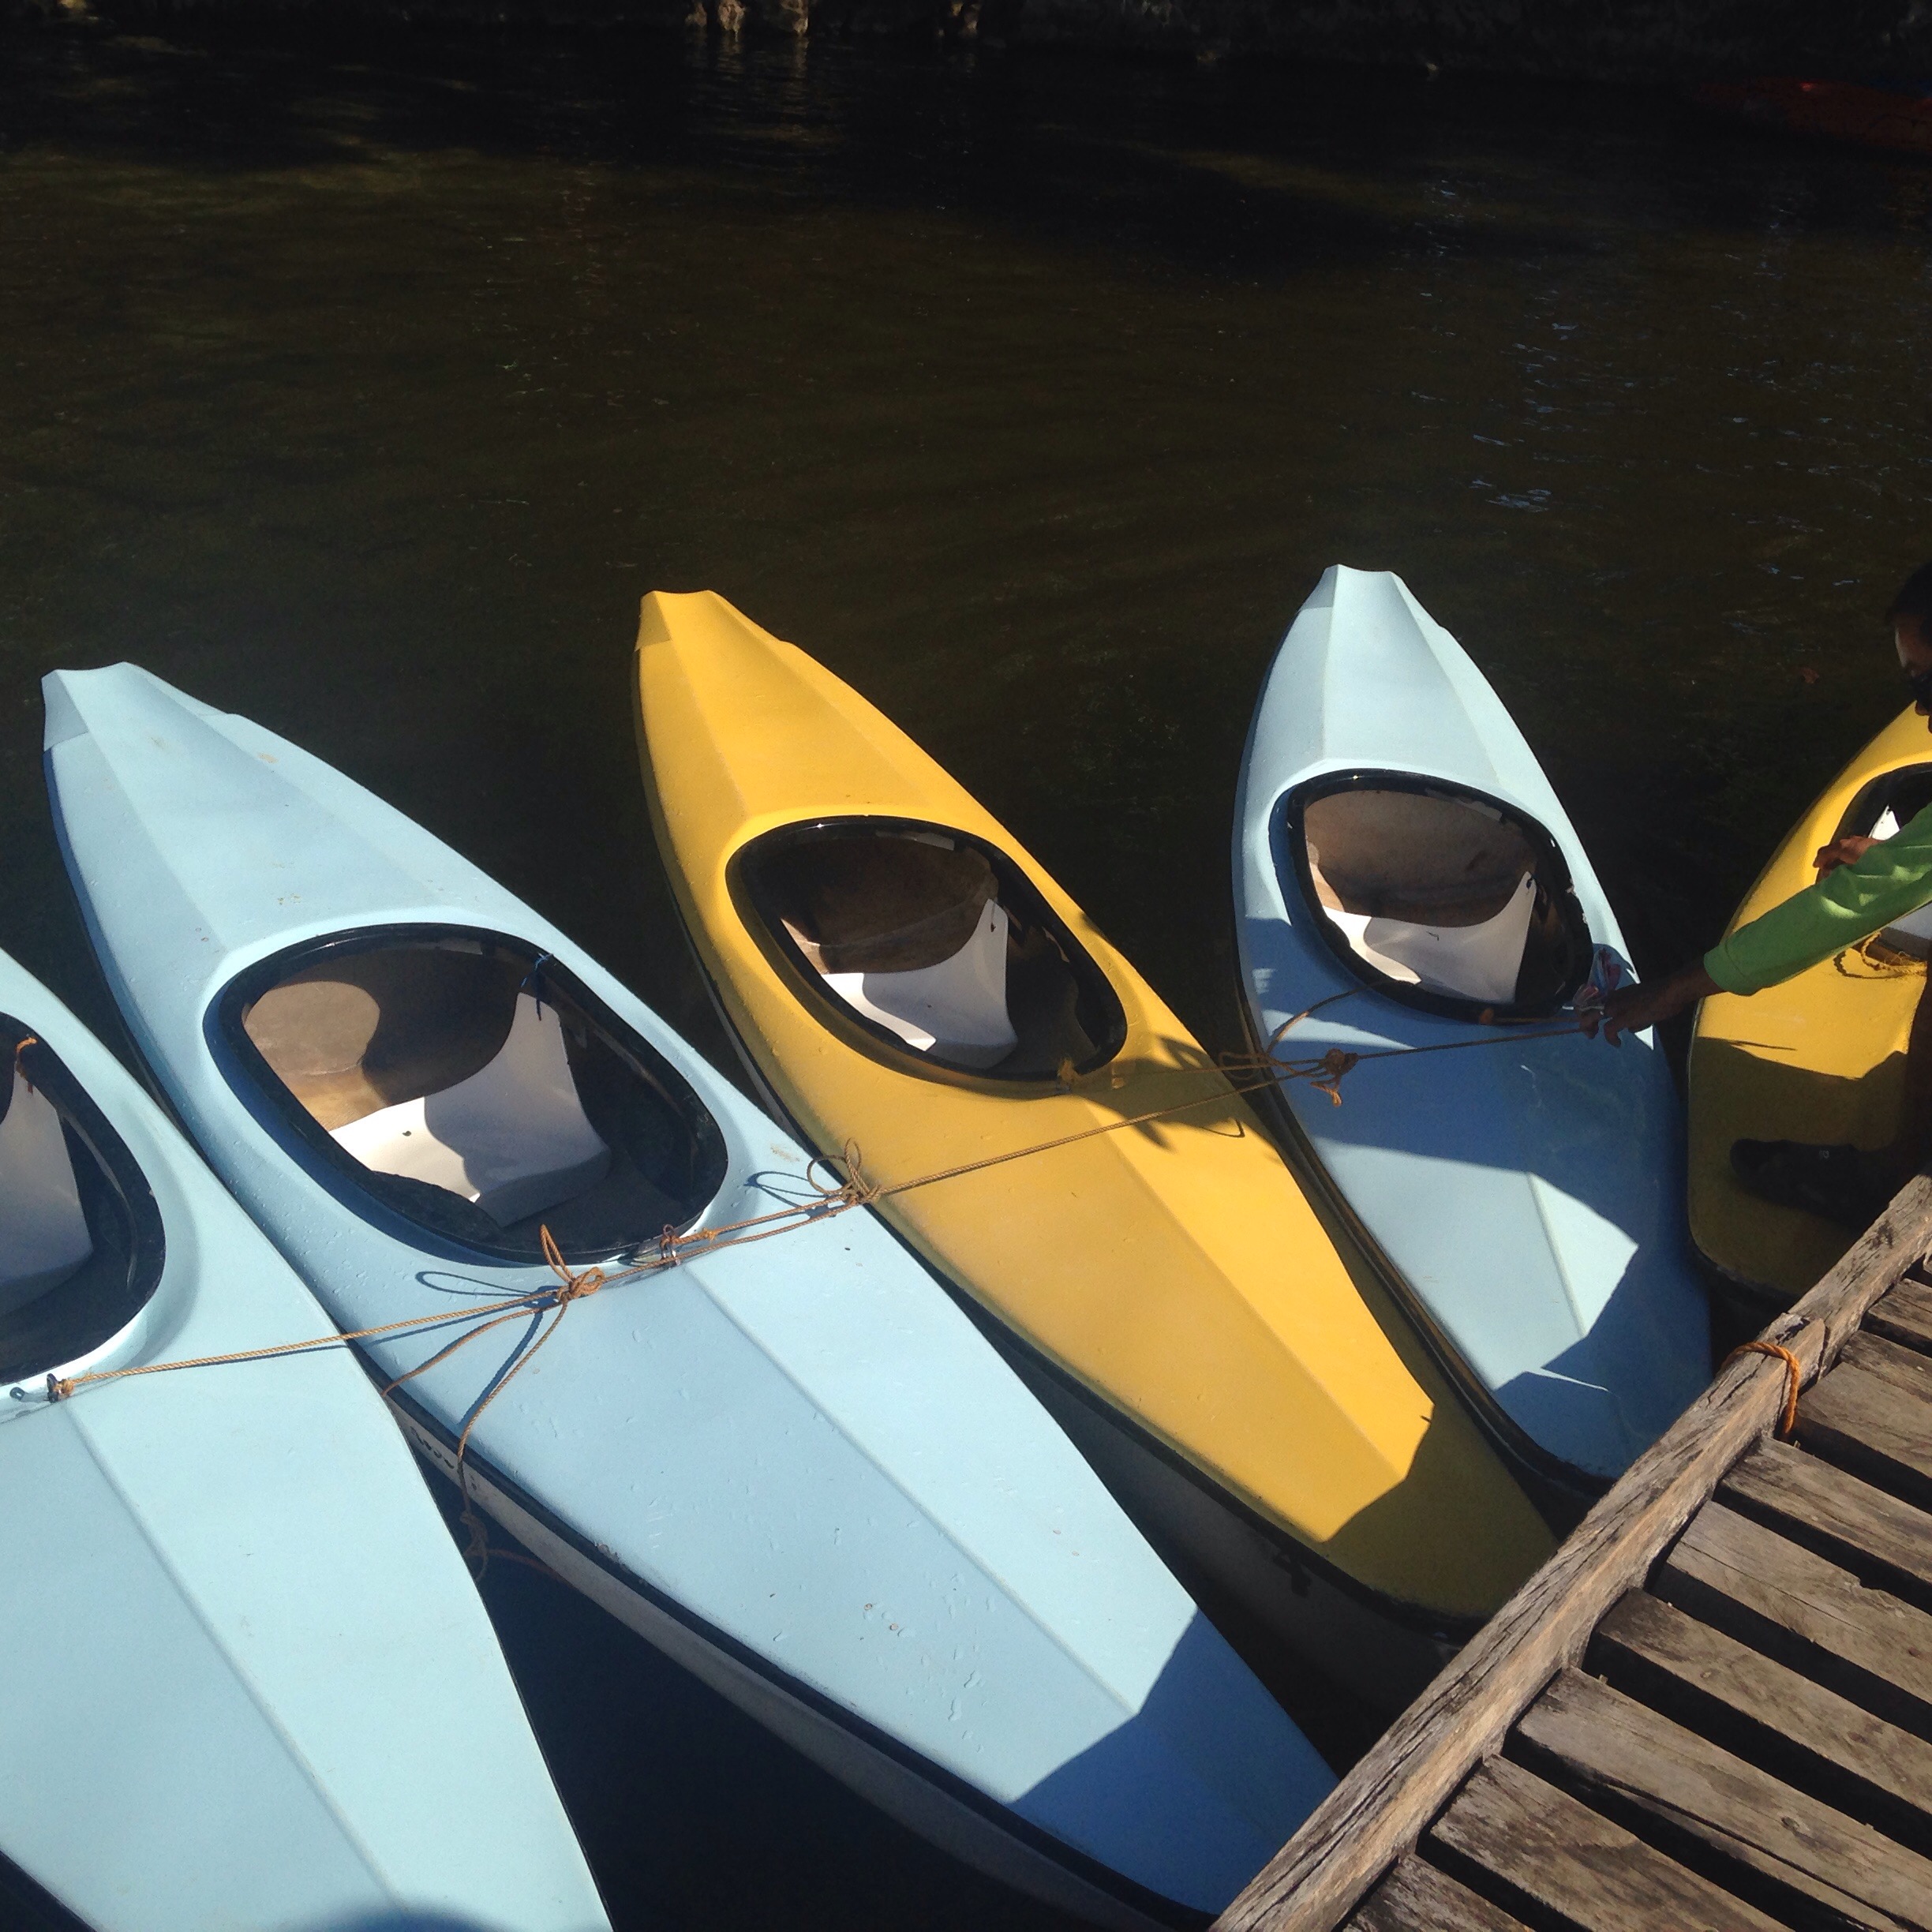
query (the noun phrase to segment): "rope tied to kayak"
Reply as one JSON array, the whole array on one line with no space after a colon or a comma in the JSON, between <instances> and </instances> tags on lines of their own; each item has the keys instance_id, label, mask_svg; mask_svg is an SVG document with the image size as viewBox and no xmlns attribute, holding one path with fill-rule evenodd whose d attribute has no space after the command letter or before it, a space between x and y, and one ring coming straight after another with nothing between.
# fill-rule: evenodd
<instances>
[{"instance_id":1,"label":"rope tied to kayak","mask_svg":"<svg viewBox=\"0 0 1932 1932\"><path fill-rule=\"evenodd\" d=\"M557 1279L555 1286L533 1297L533 1312L539 1320L548 1312L550 1320L493 1379L466 1416L455 1447L455 1466L461 1503L459 1518L470 1538L462 1555L475 1579L481 1581L492 1554L486 1527L475 1510L470 1485L467 1451L473 1430L492 1403L526 1368L553 1335L571 1305L597 1294L623 1276L654 1271L646 1264L612 1276L595 1264L579 1272L571 1269L547 1223L539 1227L541 1252ZM421 1365L391 1381L383 1390L384 1396L448 1357L455 1350L514 1316L504 1316L465 1333ZM657 1266L676 1265L675 1254L668 1262L660 1260Z\"/></svg>"},{"instance_id":2,"label":"rope tied to kayak","mask_svg":"<svg viewBox=\"0 0 1932 1932\"><path fill-rule=\"evenodd\" d=\"M1479 1022L1497 1028L1511 1028L1458 1039L1375 1049L1347 1050L1333 1046L1317 1057L1303 1059L1285 1058L1279 1050L1286 1036L1297 1025L1325 1009L1372 990L1355 987L1331 995L1301 1010L1277 1027L1259 1051L1222 1054L1215 1064L1236 1083L1243 1076L1253 1076L1252 1085L1234 1084L1238 1094L1302 1080L1339 1107L1342 1104L1340 1080L1364 1062L1523 1043L1589 1032L1600 1017L1600 1009L1580 1011L1568 1025L1537 1027L1533 1018L1518 1020L1486 1009L1477 1017Z\"/></svg>"},{"instance_id":3,"label":"rope tied to kayak","mask_svg":"<svg viewBox=\"0 0 1932 1932\"><path fill-rule=\"evenodd\" d=\"M1216 1078L1207 1091L1052 1137L895 1181L882 1181L867 1173L859 1144L848 1138L840 1156L813 1155L807 1170L815 1198L714 1226L665 1230L642 1257L615 1271L601 1266L572 1270L547 1224L539 1229L541 1256L556 1279L540 1286L469 1307L427 1312L384 1323L289 1342L45 1378L45 1399L64 1401L84 1387L143 1376L267 1360L465 1323L475 1324L388 1387L392 1389L436 1366L470 1340L521 1316L552 1316L537 1346L571 1305L620 1283L677 1266L693 1252L752 1245L850 1211L951 1181L1297 1080L1305 1080L1339 1105L1339 1082L1357 1066L1373 1061L1567 1036L1587 1024L1376 1050L1330 1049L1309 1059L1289 1059L1275 1050L1292 1028L1347 992L1317 1003L1282 1023L1260 1053L1223 1054L1211 1065L1173 1069L1178 1073L1212 1073ZM818 1168L837 1177L830 1186L816 1179Z\"/></svg>"},{"instance_id":4,"label":"rope tied to kayak","mask_svg":"<svg viewBox=\"0 0 1932 1932\"><path fill-rule=\"evenodd\" d=\"M42 1044L37 1036L28 1034L17 1043L12 1058L12 1069L13 1076L24 1082L31 1091L36 1091L31 1076L26 1071L24 1062L24 1057L28 1048Z\"/></svg>"},{"instance_id":5,"label":"rope tied to kayak","mask_svg":"<svg viewBox=\"0 0 1932 1932\"><path fill-rule=\"evenodd\" d=\"M814 1198L713 1226L666 1228L623 1268L572 1267L547 1224L539 1228L540 1251L554 1279L534 1288L468 1307L440 1310L292 1342L45 1377L44 1400L66 1401L83 1387L137 1376L294 1357L361 1342L429 1332L460 1323L470 1325L421 1362L384 1386L385 1397L445 1362L473 1341L511 1323L526 1321L534 1326L467 1411L455 1444L453 1469L470 1541L464 1556L479 1579L492 1555L485 1528L473 1505L467 1454L472 1435L485 1413L551 1340L571 1307L621 1283L676 1267L691 1255L754 1244L897 1196L1211 1106L1222 1106L1246 1095L1301 1080L1339 1106L1341 1080L1365 1061L1567 1036L1587 1029L1593 1016L1581 1016L1569 1026L1496 1032L1456 1040L1362 1050L1331 1047L1307 1058L1290 1058L1279 1050L1289 1032L1314 1013L1364 989L1352 989L1317 1002L1280 1024L1260 1052L1222 1054L1215 1062L1171 1070L1214 1076L1208 1091L1039 1141L889 1183L868 1174L859 1142L848 1139L840 1156L813 1155L805 1171ZM24 1388L13 1388L14 1399L28 1399Z\"/></svg>"}]
</instances>

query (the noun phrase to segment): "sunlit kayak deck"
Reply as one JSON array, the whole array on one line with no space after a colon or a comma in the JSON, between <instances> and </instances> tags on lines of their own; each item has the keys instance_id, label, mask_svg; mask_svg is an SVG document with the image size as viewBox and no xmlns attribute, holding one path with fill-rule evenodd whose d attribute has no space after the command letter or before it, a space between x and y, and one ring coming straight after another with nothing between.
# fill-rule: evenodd
<instances>
[{"instance_id":1,"label":"sunlit kayak deck","mask_svg":"<svg viewBox=\"0 0 1932 1932\"><path fill-rule=\"evenodd\" d=\"M1932 1176L1920 1176L1810 1292L1729 1361L1706 1392L1630 1470L1571 1536L1354 1769L1217 1923L1217 1932L1483 1932L1690 1926L1747 1932L1797 1926L1932 1926Z\"/></svg>"}]
</instances>

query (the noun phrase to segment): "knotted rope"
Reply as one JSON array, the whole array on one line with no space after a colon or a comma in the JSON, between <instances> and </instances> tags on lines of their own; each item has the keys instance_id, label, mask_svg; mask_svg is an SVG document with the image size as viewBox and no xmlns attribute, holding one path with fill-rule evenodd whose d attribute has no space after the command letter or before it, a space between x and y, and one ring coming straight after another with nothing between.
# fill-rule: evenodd
<instances>
[{"instance_id":1,"label":"knotted rope","mask_svg":"<svg viewBox=\"0 0 1932 1932\"><path fill-rule=\"evenodd\" d=\"M539 1230L542 1256L558 1279L534 1289L477 1305L420 1314L388 1323L294 1342L45 1379L47 1400L65 1400L82 1387L139 1376L291 1356L346 1343L467 1322L478 1324L388 1387L392 1388L434 1366L470 1340L522 1315L562 1314L573 1302L620 1282L675 1266L690 1249L747 1244L871 1202L880 1190L861 1176L826 1189L814 1183L818 1198L717 1226L668 1233L649 1257L613 1273L593 1267L578 1275L570 1269L546 1224ZM848 1143L848 1160L857 1176L859 1156L856 1143Z\"/></svg>"}]
</instances>

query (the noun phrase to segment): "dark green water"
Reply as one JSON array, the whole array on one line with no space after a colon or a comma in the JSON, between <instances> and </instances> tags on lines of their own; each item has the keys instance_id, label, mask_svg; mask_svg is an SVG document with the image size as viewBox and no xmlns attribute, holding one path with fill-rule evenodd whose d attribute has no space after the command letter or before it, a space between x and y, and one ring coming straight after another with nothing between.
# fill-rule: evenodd
<instances>
[{"instance_id":1,"label":"dark green water","mask_svg":"<svg viewBox=\"0 0 1932 1932\"><path fill-rule=\"evenodd\" d=\"M1485 668L1546 762L1649 969L1705 943L1805 800L1901 700L1878 612L1932 545L1932 419L1926 380L1932 173L1912 163L1731 134L1653 97L1351 74L993 62L631 39L202 43L41 30L0 39L0 941L99 1024L107 1019L55 854L39 773L39 675L126 657L296 739L414 814L552 915L720 1056L672 926L636 783L626 672L641 591L710 586L816 653L904 724L1016 829L1212 1045L1234 1043L1226 856L1236 762L1259 677L1293 612L1328 562L1396 568ZM930 1854L544 1579L504 1567L488 1586L527 1698L619 1923L1043 1928L1041 1915Z\"/></svg>"}]
</instances>

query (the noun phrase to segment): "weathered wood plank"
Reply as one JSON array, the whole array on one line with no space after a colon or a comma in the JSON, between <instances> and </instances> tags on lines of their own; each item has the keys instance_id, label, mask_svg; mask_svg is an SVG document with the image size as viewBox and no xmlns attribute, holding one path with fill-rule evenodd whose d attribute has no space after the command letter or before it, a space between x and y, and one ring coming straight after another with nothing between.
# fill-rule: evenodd
<instances>
[{"instance_id":1,"label":"weathered wood plank","mask_svg":"<svg viewBox=\"0 0 1932 1932\"><path fill-rule=\"evenodd\" d=\"M1894 1726L1749 1646L1643 1592L1631 1592L1605 1618L1588 1653L1589 1666L1672 1718L1679 1719L1841 1810L1880 1822L1892 1835L1921 1852L1932 1851L1932 1743Z\"/></svg>"},{"instance_id":2,"label":"weathered wood plank","mask_svg":"<svg viewBox=\"0 0 1932 1932\"><path fill-rule=\"evenodd\" d=\"M1642 1829L1645 1839L1730 1889L1754 1897L1779 1915L1866 1932L1932 1932L1932 1863L1621 1693L1567 1668L1526 1712L1511 1736L1510 1753L1596 1809Z\"/></svg>"},{"instance_id":3,"label":"weathered wood plank","mask_svg":"<svg viewBox=\"0 0 1932 1932\"><path fill-rule=\"evenodd\" d=\"M1577 1661L1596 1623L1624 1590L1639 1582L1660 1549L1707 1497L1724 1472L1771 1427L1781 1410L1787 1375L1781 1362L1755 1354L1732 1361L1680 1420L1630 1469L1543 1567L1530 1578L1365 1757L1220 1918L1222 1932L1332 1932L1366 1889L1402 1854L1560 1664ZM1888 1210L1813 1290L1762 1332L1795 1354L1807 1380L1833 1361L1870 1306L1932 1246L1932 1181L1921 1174L1905 1186Z\"/></svg>"},{"instance_id":4,"label":"weathered wood plank","mask_svg":"<svg viewBox=\"0 0 1932 1932\"><path fill-rule=\"evenodd\" d=\"M1932 1617L1882 1591L1866 1588L1848 1572L1718 1504L1711 1504L1694 1518L1652 1578L1652 1592L1873 1712L1922 1737L1932 1737Z\"/></svg>"},{"instance_id":5,"label":"weathered wood plank","mask_svg":"<svg viewBox=\"0 0 1932 1932\"><path fill-rule=\"evenodd\" d=\"M1844 1361L1806 1397L1800 1414L1798 1438L1805 1447L1921 1506L1932 1506L1932 1373L1922 1391L1913 1387L1889 1365L1868 1357L1857 1363ZM1906 1354L1894 1344L1874 1342L1873 1346Z\"/></svg>"},{"instance_id":6,"label":"weathered wood plank","mask_svg":"<svg viewBox=\"0 0 1932 1932\"><path fill-rule=\"evenodd\" d=\"M1926 1609L1932 1609L1932 1516L1837 1466L1787 1444L1770 1440L1752 1451L1732 1470L1718 1492L1720 1500Z\"/></svg>"},{"instance_id":7,"label":"weathered wood plank","mask_svg":"<svg viewBox=\"0 0 1932 1932\"><path fill-rule=\"evenodd\" d=\"M1522 1897L1538 1915L1553 1915L1578 1932L1769 1932L1778 1923L1638 1839L1634 1835L1517 1765L1498 1758L1481 1765L1429 1835L1430 1846L1485 1871Z\"/></svg>"},{"instance_id":8,"label":"weathered wood plank","mask_svg":"<svg viewBox=\"0 0 1932 1932\"><path fill-rule=\"evenodd\" d=\"M1848 1339L1840 1360L1885 1376L1908 1393L1932 1395L1932 1358L1894 1340L1861 1330Z\"/></svg>"},{"instance_id":9,"label":"weathered wood plank","mask_svg":"<svg viewBox=\"0 0 1932 1932\"><path fill-rule=\"evenodd\" d=\"M1932 1285L1908 1276L1876 1303L1866 1318L1865 1328L1900 1343L1932 1354Z\"/></svg>"},{"instance_id":10,"label":"weathered wood plank","mask_svg":"<svg viewBox=\"0 0 1932 1932\"><path fill-rule=\"evenodd\" d=\"M1440 1871L1411 1855L1399 1859L1348 1923L1357 1932L1525 1932L1520 1921Z\"/></svg>"}]
</instances>

